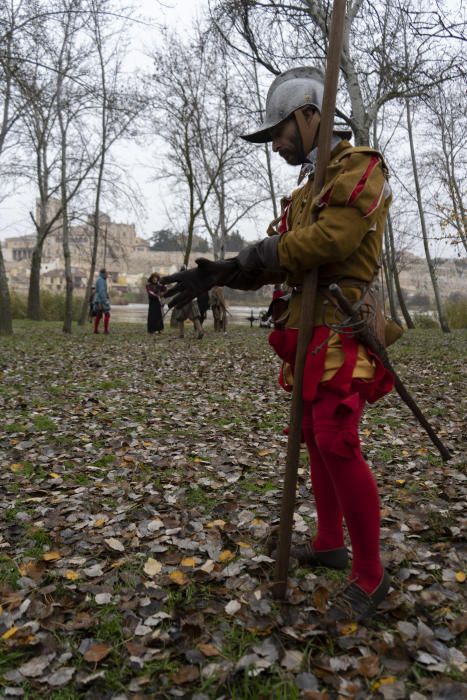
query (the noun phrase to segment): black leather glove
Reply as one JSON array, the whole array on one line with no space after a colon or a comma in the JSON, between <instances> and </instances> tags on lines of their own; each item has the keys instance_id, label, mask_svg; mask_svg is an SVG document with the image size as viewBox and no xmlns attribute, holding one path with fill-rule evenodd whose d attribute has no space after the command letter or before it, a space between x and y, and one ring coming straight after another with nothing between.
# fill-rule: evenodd
<instances>
[{"instance_id":1,"label":"black leather glove","mask_svg":"<svg viewBox=\"0 0 467 700\"><path fill-rule=\"evenodd\" d=\"M213 261L203 258L199 258L195 261L197 266L188 270L182 271L164 277L160 280L164 284L175 284L165 293L164 297L174 297L169 303L169 308L177 307L181 307L191 300L215 286L227 286L228 282L239 270L237 258L233 258L221 261Z\"/></svg>"},{"instance_id":2,"label":"black leather glove","mask_svg":"<svg viewBox=\"0 0 467 700\"><path fill-rule=\"evenodd\" d=\"M189 301L215 286L227 286L234 289L247 290L254 290L274 281L281 281L284 272L280 266L277 250L279 235L272 235L242 250L237 257L221 261L211 261L204 258L196 258L197 267L161 278L163 284L176 284L165 293L165 297L174 297L169 304L169 308L181 307ZM274 276L268 278L267 273Z\"/></svg>"}]
</instances>

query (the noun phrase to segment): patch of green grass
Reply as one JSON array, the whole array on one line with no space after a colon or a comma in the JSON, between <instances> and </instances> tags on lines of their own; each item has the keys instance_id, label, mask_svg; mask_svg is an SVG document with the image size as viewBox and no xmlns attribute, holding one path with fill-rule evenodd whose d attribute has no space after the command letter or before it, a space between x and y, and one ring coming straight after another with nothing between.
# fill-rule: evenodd
<instances>
[{"instance_id":1,"label":"patch of green grass","mask_svg":"<svg viewBox=\"0 0 467 700\"><path fill-rule=\"evenodd\" d=\"M6 433L14 433L25 432L26 430L26 424L20 423L11 423L3 427Z\"/></svg>"},{"instance_id":2,"label":"patch of green grass","mask_svg":"<svg viewBox=\"0 0 467 700\"><path fill-rule=\"evenodd\" d=\"M12 559L4 555L0 555L0 582L8 585L15 590L18 586L18 580L20 577L20 573L16 564ZM4 660L4 656L2 652L0 655L0 674Z\"/></svg>"},{"instance_id":3,"label":"patch of green grass","mask_svg":"<svg viewBox=\"0 0 467 700\"><path fill-rule=\"evenodd\" d=\"M222 651L223 656L232 661L236 661L244 655L250 647L260 642L261 638L257 634L250 632L234 620L230 626L225 630Z\"/></svg>"},{"instance_id":4,"label":"patch of green grass","mask_svg":"<svg viewBox=\"0 0 467 700\"><path fill-rule=\"evenodd\" d=\"M174 673L179 669L180 665L177 661L170 659L168 655L167 657L159 659L155 659L145 664L142 670L141 675L148 675L156 679L160 674L170 674Z\"/></svg>"},{"instance_id":5,"label":"patch of green grass","mask_svg":"<svg viewBox=\"0 0 467 700\"><path fill-rule=\"evenodd\" d=\"M10 671L25 661L27 656L24 652L3 647L3 644L0 643L0 678L4 672Z\"/></svg>"},{"instance_id":6,"label":"patch of green grass","mask_svg":"<svg viewBox=\"0 0 467 700\"><path fill-rule=\"evenodd\" d=\"M18 505L14 505L16 506L7 509L4 513L5 522L10 523L14 522L16 519L16 515L19 511L20 510Z\"/></svg>"},{"instance_id":7,"label":"patch of green grass","mask_svg":"<svg viewBox=\"0 0 467 700\"><path fill-rule=\"evenodd\" d=\"M111 643L113 646L124 641L123 626L123 618L116 605L109 604L100 608L98 612L98 619L94 628L94 632L95 636L98 641Z\"/></svg>"},{"instance_id":8,"label":"patch of green grass","mask_svg":"<svg viewBox=\"0 0 467 700\"><path fill-rule=\"evenodd\" d=\"M15 472L15 477L21 481L25 478L29 479L34 478L40 480L44 479L48 477L48 471L44 469L44 467L35 464L28 460L22 462L22 468Z\"/></svg>"},{"instance_id":9,"label":"patch of green grass","mask_svg":"<svg viewBox=\"0 0 467 700\"><path fill-rule=\"evenodd\" d=\"M185 503L189 506L201 506L212 507L219 500L214 497L208 494L207 490L197 486L195 486L188 490L185 496Z\"/></svg>"},{"instance_id":10,"label":"patch of green grass","mask_svg":"<svg viewBox=\"0 0 467 700\"><path fill-rule=\"evenodd\" d=\"M196 601L201 599L205 599L210 596L210 590L208 586L198 585L194 582L190 582L186 586L169 591L168 595L165 601L165 607L167 612L171 613L181 609L181 608L193 606Z\"/></svg>"},{"instance_id":11,"label":"patch of green grass","mask_svg":"<svg viewBox=\"0 0 467 700\"><path fill-rule=\"evenodd\" d=\"M268 674L262 674L258 676L251 676L246 673L236 677L233 681L228 683L223 687L217 690L225 690L229 700L298 700L302 695L300 690L294 682L278 671Z\"/></svg>"},{"instance_id":12,"label":"patch of green grass","mask_svg":"<svg viewBox=\"0 0 467 700\"><path fill-rule=\"evenodd\" d=\"M279 487L277 484L271 481L267 481L263 483L256 483L245 481L242 484L242 489L248 492L260 494L265 494L271 491L277 490Z\"/></svg>"},{"instance_id":13,"label":"patch of green grass","mask_svg":"<svg viewBox=\"0 0 467 700\"><path fill-rule=\"evenodd\" d=\"M93 482L92 478L87 475L82 473L77 473L79 474L73 474L68 475L70 480L74 483L81 485L88 485Z\"/></svg>"},{"instance_id":14,"label":"patch of green grass","mask_svg":"<svg viewBox=\"0 0 467 700\"><path fill-rule=\"evenodd\" d=\"M49 533L42 529L31 526L27 526L25 536L31 543L24 549L24 554L29 557L40 557L43 553L45 548L52 546L53 540Z\"/></svg>"},{"instance_id":15,"label":"patch of green grass","mask_svg":"<svg viewBox=\"0 0 467 700\"><path fill-rule=\"evenodd\" d=\"M33 416L33 422L34 426L37 431L46 432L53 432L57 430L57 424L50 417L41 415Z\"/></svg>"},{"instance_id":16,"label":"patch of green grass","mask_svg":"<svg viewBox=\"0 0 467 700\"><path fill-rule=\"evenodd\" d=\"M94 461L94 466L99 467L105 467L110 465L114 463L116 459L115 455L111 454L107 454Z\"/></svg>"},{"instance_id":17,"label":"patch of green grass","mask_svg":"<svg viewBox=\"0 0 467 700\"><path fill-rule=\"evenodd\" d=\"M126 382L120 379L116 379L112 380L103 380L98 382L94 385L94 389L98 391L105 391L113 389L118 389L126 387Z\"/></svg>"},{"instance_id":18,"label":"patch of green grass","mask_svg":"<svg viewBox=\"0 0 467 700\"><path fill-rule=\"evenodd\" d=\"M74 690L70 688L63 688L51 692L48 696L49 700L79 700L85 696L78 691Z\"/></svg>"}]
</instances>

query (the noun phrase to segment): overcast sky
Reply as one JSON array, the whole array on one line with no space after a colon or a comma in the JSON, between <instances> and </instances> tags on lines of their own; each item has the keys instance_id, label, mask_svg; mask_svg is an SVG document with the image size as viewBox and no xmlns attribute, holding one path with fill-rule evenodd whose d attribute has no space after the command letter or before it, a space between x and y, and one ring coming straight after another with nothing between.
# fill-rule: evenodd
<instances>
[{"instance_id":1,"label":"overcast sky","mask_svg":"<svg viewBox=\"0 0 467 700\"><path fill-rule=\"evenodd\" d=\"M135 223L138 235L148 239L153 231L170 226L165 213L165 204L169 197L166 184L153 182L154 164L160 153L160 148L155 143L144 149L128 143L116 152L118 159L124 162L130 170L141 191L146 211L144 215L138 216L131 210L119 210L113 207L108 213L114 221L121 223ZM134 23L133 50L128 68L130 70L140 65L150 65L144 53L155 43L160 25L167 23L181 30L185 27L188 32L193 19L207 7L207 0L135 0L140 15L146 18L147 23ZM24 186L0 203L0 240L9 236L22 235L34 232L29 213L33 209L36 196L36 188ZM272 207L264 208L255 211L255 223L242 221L239 226L240 234L251 240L265 235L267 225L272 217ZM275 162L276 167L285 167L285 179L290 185L290 191L295 186L297 169L283 166L276 155ZM433 254L438 255L454 254L453 250L438 246L433 246ZM414 251L424 255L420 244L420 250Z\"/></svg>"},{"instance_id":2,"label":"overcast sky","mask_svg":"<svg viewBox=\"0 0 467 700\"><path fill-rule=\"evenodd\" d=\"M146 149L126 145L117 156L130 165L132 174L142 192L147 211L145 216L138 218L133 211L117 211L113 210L108 212L113 220L123 223L135 223L138 235L149 237L153 231L167 225L160 186L150 180L153 169L153 162L156 152L156 146ZM207 0L167 0L163 2L156 0L137 0L138 13L147 20L147 24L139 23L134 25L134 49L131 55L131 63L137 66L145 62L144 50L154 43L160 24L169 24L180 29L184 27L188 30L193 20L207 4ZM0 241L9 236L21 235L34 232L29 213L35 207L36 187L24 185L17 189L0 203Z\"/></svg>"}]
</instances>

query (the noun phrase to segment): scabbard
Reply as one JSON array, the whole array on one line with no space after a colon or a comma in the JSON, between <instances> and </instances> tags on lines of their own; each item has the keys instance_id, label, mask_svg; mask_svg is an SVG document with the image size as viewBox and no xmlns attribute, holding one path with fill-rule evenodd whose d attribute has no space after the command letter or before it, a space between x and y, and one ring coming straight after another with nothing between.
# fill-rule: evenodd
<instances>
[{"instance_id":1,"label":"scabbard","mask_svg":"<svg viewBox=\"0 0 467 700\"><path fill-rule=\"evenodd\" d=\"M353 307L340 288L338 284L330 284L329 290L343 312L347 314L347 318L343 322L344 326L347 322L350 326L354 323L358 323L358 330L355 331L354 336L357 340L370 349L380 360L385 368L391 372L394 378L394 384L396 391L412 412L420 424L424 429L438 450L443 460L448 461L452 456L448 449L441 440L398 375L391 362L385 348L377 339L370 330L366 324L362 325L358 310Z\"/></svg>"}]
</instances>

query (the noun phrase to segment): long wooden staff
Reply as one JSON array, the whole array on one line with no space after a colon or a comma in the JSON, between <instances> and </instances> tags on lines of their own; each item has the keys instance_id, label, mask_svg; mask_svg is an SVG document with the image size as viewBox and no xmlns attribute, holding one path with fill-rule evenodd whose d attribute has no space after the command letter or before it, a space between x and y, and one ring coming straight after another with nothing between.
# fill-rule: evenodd
<instances>
[{"instance_id":1,"label":"long wooden staff","mask_svg":"<svg viewBox=\"0 0 467 700\"><path fill-rule=\"evenodd\" d=\"M291 541L301 438L301 430L303 411L302 395L304 370L307 351L313 333L313 320L317 289L318 269L313 269L306 274L304 278L298 340L294 370L294 383L290 416L286 466L282 499L275 576L272 592L275 598L285 599L289 564ZM324 91L318 142L318 156L313 185L313 196L317 195L324 185L325 171L329 161L334 120L337 87L343 42L346 4L345 0L334 0L324 87ZM312 223L317 219L314 215Z\"/></svg>"}]
</instances>

